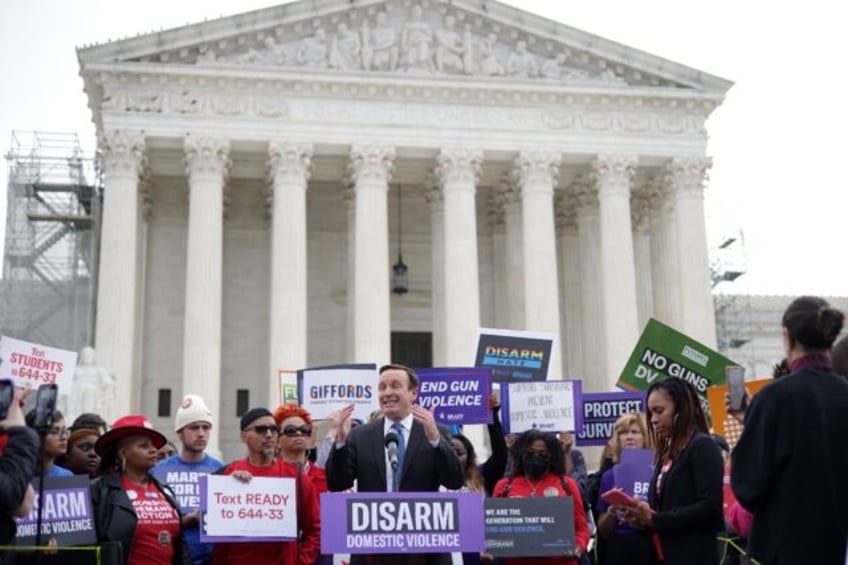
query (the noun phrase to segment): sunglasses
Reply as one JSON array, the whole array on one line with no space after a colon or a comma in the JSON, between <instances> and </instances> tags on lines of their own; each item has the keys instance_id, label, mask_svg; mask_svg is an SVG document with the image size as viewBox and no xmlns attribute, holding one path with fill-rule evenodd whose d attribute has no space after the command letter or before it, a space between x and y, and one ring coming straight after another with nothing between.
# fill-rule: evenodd
<instances>
[{"instance_id":1,"label":"sunglasses","mask_svg":"<svg viewBox=\"0 0 848 565\"><path fill-rule=\"evenodd\" d=\"M310 426L304 424L300 426L289 425L285 426L282 431L283 435L289 437L293 437L297 435L306 436L310 435L312 430Z\"/></svg>"},{"instance_id":2,"label":"sunglasses","mask_svg":"<svg viewBox=\"0 0 848 565\"><path fill-rule=\"evenodd\" d=\"M250 429L259 435L263 436L270 432L274 435L278 435L280 432L279 428L275 425L257 425Z\"/></svg>"}]
</instances>

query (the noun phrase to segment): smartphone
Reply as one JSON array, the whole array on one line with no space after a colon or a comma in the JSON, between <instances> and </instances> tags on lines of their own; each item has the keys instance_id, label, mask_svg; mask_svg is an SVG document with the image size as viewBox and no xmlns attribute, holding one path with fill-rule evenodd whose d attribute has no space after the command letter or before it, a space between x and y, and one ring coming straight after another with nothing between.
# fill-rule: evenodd
<instances>
[{"instance_id":1,"label":"smartphone","mask_svg":"<svg viewBox=\"0 0 848 565\"><path fill-rule=\"evenodd\" d=\"M626 506L635 506L638 501L619 488L614 488L601 495L601 499L611 505Z\"/></svg>"},{"instance_id":2,"label":"smartphone","mask_svg":"<svg viewBox=\"0 0 848 565\"><path fill-rule=\"evenodd\" d=\"M0 421L5 420L7 417L9 409L14 398L14 385L12 380L8 379L0 380Z\"/></svg>"},{"instance_id":3,"label":"smartphone","mask_svg":"<svg viewBox=\"0 0 848 565\"><path fill-rule=\"evenodd\" d=\"M38 430L47 429L53 425L53 420L58 394L58 388L56 384L41 384L38 389L36 399L34 428Z\"/></svg>"},{"instance_id":4,"label":"smartphone","mask_svg":"<svg viewBox=\"0 0 848 565\"><path fill-rule=\"evenodd\" d=\"M729 399L729 409L732 411L741 411L745 409L746 396L745 381L744 377L745 369L740 366L731 365L725 368Z\"/></svg>"}]
</instances>

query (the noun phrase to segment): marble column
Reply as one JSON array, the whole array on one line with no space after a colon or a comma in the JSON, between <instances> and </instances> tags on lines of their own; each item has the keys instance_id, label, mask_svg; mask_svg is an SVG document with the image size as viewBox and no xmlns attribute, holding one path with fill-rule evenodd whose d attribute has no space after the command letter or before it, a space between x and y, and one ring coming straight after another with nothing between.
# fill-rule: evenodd
<instances>
[{"instance_id":1,"label":"marble column","mask_svg":"<svg viewBox=\"0 0 848 565\"><path fill-rule=\"evenodd\" d=\"M667 165L665 169L670 181L676 187L677 231L678 253L682 294L682 331L712 348L716 347L715 317L712 297L704 205L704 184L708 170L711 166L711 160L705 157L679 158L675 157Z\"/></svg>"},{"instance_id":2,"label":"marble column","mask_svg":"<svg viewBox=\"0 0 848 565\"><path fill-rule=\"evenodd\" d=\"M273 141L269 144L268 173L272 188L271 258L269 358L269 399L275 398L279 389L278 371L282 369L299 369L307 366L307 252L306 197L307 185L311 170L312 145L287 141Z\"/></svg>"},{"instance_id":3,"label":"marble column","mask_svg":"<svg viewBox=\"0 0 848 565\"><path fill-rule=\"evenodd\" d=\"M606 369L604 319L600 254L601 244L599 211L597 189L585 175L578 175L569 188L577 199L577 219L579 246L582 332L582 337L584 390L591 392L599 392L606 391Z\"/></svg>"},{"instance_id":4,"label":"marble column","mask_svg":"<svg viewBox=\"0 0 848 565\"><path fill-rule=\"evenodd\" d=\"M636 158L617 154L596 157L591 163L591 178L597 189L599 204L603 306L606 349L606 388L611 390L618 378L638 339L639 334L633 244L630 209L630 184L635 170Z\"/></svg>"},{"instance_id":5,"label":"marble column","mask_svg":"<svg viewBox=\"0 0 848 565\"><path fill-rule=\"evenodd\" d=\"M643 186L633 192L631 203L631 217L633 232L634 260L636 280L638 326L640 332L648 321L653 315L654 310L653 299L651 245L650 232L652 212L651 207L651 196L654 181L650 180Z\"/></svg>"},{"instance_id":6,"label":"marble column","mask_svg":"<svg viewBox=\"0 0 848 565\"><path fill-rule=\"evenodd\" d=\"M665 324L677 329L681 329L682 318L681 313L681 287L677 240L677 219L675 201L675 188L670 175L664 174L658 180L652 195L652 208L653 214L650 237L651 245L653 295L654 301L654 317Z\"/></svg>"},{"instance_id":7,"label":"marble column","mask_svg":"<svg viewBox=\"0 0 848 565\"><path fill-rule=\"evenodd\" d=\"M200 394L213 412L220 415L221 369L222 276L224 189L230 165L228 140L186 137L184 144L186 168L189 186L189 204L183 363L183 394ZM208 446L209 452L218 453L218 428L213 426Z\"/></svg>"},{"instance_id":8,"label":"marble column","mask_svg":"<svg viewBox=\"0 0 848 565\"><path fill-rule=\"evenodd\" d=\"M513 178L502 179L499 187L503 209L505 237L505 245L504 250L506 266L506 292L505 299L508 316L508 323L507 328L519 330L526 329L524 274L523 216L520 191Z\"/></svg>"},{"instance_id":9,"label":"marble column","mask_svg":"<svg viewBox=\"0 0 848 565\"><path fill-rule=\"evenodd\" d=\"M428 175L425 196L430 212L431 230L431 274L432 278L431 287L432 342L433 366L437 367L444 366L446 361L445 322L445 276L444 269L445 251L444 228L444 199L436 175Z\"/></svg>"},{"instance_id":10,"label":"marble column","mask_svg":"<svg viewBox=\"0 0 848 565\"><path fill-rule=\"evenodd\" d=\"M497 188L493 188L488 201L488 216L491 232L493 275L493 293L496 298L496 305L494 313L494 326L498 328L510 328L509 309L502 306L503 299L508 296L507 280L509 273L505 249L507 244L506 236L504 206L501 191Z\"/></svg>"},{"instance_id":11,"label":"marble column","mask_svg":"<svg viewBox=\"0 0 848 565\"><path fill-rule=\"evenodd\" d=\"M580 243L577 220L577 196L570 190L559 190L555 201L556 223L559 242L561 302L560 306L562 335L560 340L563 353L563 373L566 378L584 378L583 345L583 326L580 251Z\"/></svg>"},{"instance_id":12,"label":"marble column","mask_svg":"<svg viewBox=\"0 0 848 565\"><path fill-rule=\"evenodd\" d=\"M355 197L353 303L354 321L352 362L385 364L391 361L390 274L387 200L388 184L393 167L394 147L379 145L354 145L350 153L349 176L353 182Z\"/></svg>"},{"instance_id":13,"label":"marble column","mask_svg":"<svg viewBox=\"0 0 848 565\"><path fill-rule=\"evenodd\" d=\"M549 332L559 336L560 330L556 238L553 192L558 178L561 155L555 152L536 151L520 153L513 163L512 175L521 196L522 220L523 278L525 325L526 330ZM561 378L561 355L556 347L550 359L549 376L553 378Z\"/></svg>"},{"instance_id":14,"label":"marble column","mask_svg":"<svg viewBox=\"0 0 848 565\"><path fill-rule=\"evenodd\" d=\"M140 411L140 375L137 367L138 319L141 306L139 299L142 281L139 275L139 181L140 174L146 166L144 135L116 131L102 137L100 143L103 159L104 187L103 219L99 262L96 330L95 341L98 363L116 374L121 386L117 387L114 414L122 415Z\"/></svg>"},{"instance_id":15,"label":"marble column","mask_svg":"<svg viewBox=\"0 0 848 565\"><path fill-rule=\"evenodd\" d=\"M347 178L344 182L346 187L340 192L345 205L347 234L346 273L347 304L346 313L346 359L353 359L355 355L355 307L355 266L356 208L355 204L356 200L355 191L351 179Z\"/></svg>"},{"instance_id":16,"label":"marble column","mask_svg":"<svg viewBox=\"0 0 848 565\"><path fill-rule=\"evenodd\" d=\"M446 351L445 363L450 366L466 366L471 362L476 344L477 333L480 323L480 306L476 210L476 186L481 169L482 151L466 149L444 149L438 154L436 171L442 188L444 200L444 232L445 340Z\"/></svg>"}]
</instances>

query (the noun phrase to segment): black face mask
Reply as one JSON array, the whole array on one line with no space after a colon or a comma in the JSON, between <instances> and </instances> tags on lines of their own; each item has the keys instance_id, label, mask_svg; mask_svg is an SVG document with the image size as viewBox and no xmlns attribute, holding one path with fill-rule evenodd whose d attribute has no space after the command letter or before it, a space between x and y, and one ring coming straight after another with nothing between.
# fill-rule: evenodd
<instances>
[{"instance_id":1,"label":"black face mask","mask_svg":"<svg viewBox=\"0 0 848 565\"><path fill-rule=\"evenodd\" d=\"M536 454L527 454L523 458L524 471L528 478L535 480L540 478L545 475L549 468L549 463L548 459Z\"/></svg>"}]
</instances>

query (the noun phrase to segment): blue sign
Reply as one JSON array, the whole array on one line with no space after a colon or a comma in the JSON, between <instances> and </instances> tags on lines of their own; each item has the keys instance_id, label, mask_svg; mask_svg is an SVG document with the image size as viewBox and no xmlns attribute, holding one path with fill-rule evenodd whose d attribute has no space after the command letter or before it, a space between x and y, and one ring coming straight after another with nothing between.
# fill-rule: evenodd
<instances>
[{"instance_id":1,"label":"blue sign","mask_svg":"<svg viewBox=\"0 0 848 565\"><path fill-rule=\"evenodd\" d=\"M492 415L488 402L492 387L491 383L492 373L491 369L469 368L429 368L425 369L415 369L420 381L417 402L426 409L435 408L434 416L437 422L447 425L488 424L492 422Z\"/></svg>"}]
</instances>

